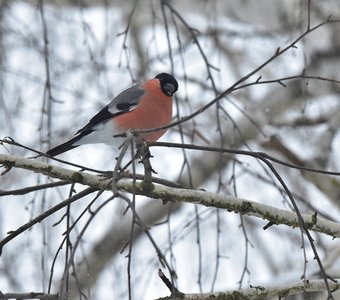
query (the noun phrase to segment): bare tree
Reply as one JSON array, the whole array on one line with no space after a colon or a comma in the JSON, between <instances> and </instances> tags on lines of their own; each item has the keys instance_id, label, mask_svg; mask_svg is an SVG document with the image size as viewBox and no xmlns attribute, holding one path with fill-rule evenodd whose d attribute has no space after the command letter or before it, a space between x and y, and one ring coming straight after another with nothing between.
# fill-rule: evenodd
<instances>
[{"instance_id":1,"label":"bare tree","mask_svg":"<svg viewBox=\"0 0 340 300\"><path fill-rule=\"evenodd\" d=\"M0 299L102 299L154 299L166 296L170 299L257 299L261 298L320 299L339 299L339 216L339 133L340 113L338 68L340 16L339 5L330 1L163 1L98 2L78 3L43 1L37 3L2 1L0 15L0 52L1 154L2 174L0 184L1 205L0 232ZM82 146L52 160L43 153L51 147L67 139L115 95L132 84L164 71L174 74L180 85L174 104L174 116L167 133L159 142L145 143L138 138L138 130L129 136L124 147L118 151L104 145Z\"/></svg>"}]
</instances>

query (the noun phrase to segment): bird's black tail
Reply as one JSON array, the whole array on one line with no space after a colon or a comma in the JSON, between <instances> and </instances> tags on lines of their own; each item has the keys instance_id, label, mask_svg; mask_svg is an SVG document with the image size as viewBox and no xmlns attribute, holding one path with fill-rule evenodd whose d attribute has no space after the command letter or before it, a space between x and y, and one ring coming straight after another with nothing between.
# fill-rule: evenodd
<instances>
[{"instance_id":1,"label":"bird's black tail","mask_svg":"<svg viewBox=\"0 0 340 300\"><path fill-rule=\"evenodd\" d=\"M72 139L66 142L51 149L46 152L47 155L52 156L56 156L63 153L75 148L79 146L80 145L72 145L76 142L81 138L81 136L77 136Z\"/></svg>"}]
</instances>

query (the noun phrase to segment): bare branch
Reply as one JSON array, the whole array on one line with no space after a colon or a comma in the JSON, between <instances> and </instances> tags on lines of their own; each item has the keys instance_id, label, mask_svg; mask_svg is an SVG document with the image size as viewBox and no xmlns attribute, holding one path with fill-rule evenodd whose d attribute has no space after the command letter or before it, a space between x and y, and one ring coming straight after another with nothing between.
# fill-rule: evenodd
<instances>
[{"instance_id":1,"label":"bare branch","mask_svg":"<svg viewBox=\"0 0 340 300\"><path fill-rule=\"evenodd\" d=\"M57 300L59 299L58 294L49 294L36 292L20 293L1 293L0 291L0 300L15 299L19 300L30 299L52 300Z\"/></svg>"},{"instance_id":2,"label":"bare branch","mask_svg":"<svg viewBox=\"0 0 340 300\"><path fill-rule=\"evenodd\" d=\"M167 187L168 186L155 185L152 191L146 192L142 183L138 182L135 183L129 180L123 179L117 182L117 189L121 191L147 196L154 199L161 199L164 201L179 201L200 204L206 206L215 207L265 219L269 221L273 224L284 224L293 227L299 227L299 221L295 212L288 211L252 201L231 196L199 190L192 190ZM103 188L110 190L109 180L84 172L74 171L45 163L9 155L0 154L0 163L13 167L22 168L72 182L90 186L94 189L102 190ZM316 215L302 214L303 221L308 229L315 231L324 233L333 237L340 237L340 224L327 220Z\"/></svg>"},{"instance_id":3,"label":"bare branch","mask_svg":"<svg viewBox=\"0 0 340 300\"><path fill-rule=\"evenodd\" d=\"M263 297L270 297L279 298L309 292L319 292L325 290L325 283L321 280L310 280L302 282L296 283L285 286L279 287L271 287L267 288L262 286L255 286L248 289L213 293L193 294L188 294L176 296L177 295L172 295L169 297L161 298L165 300L167 299L171 300L178 299L195 300L222 299L228 300L237 299L247 299L251 300L259 299L263 299ZM340 287L339 283L330 282L330 288L334 291L339 289Z\"/></svg>"}]
</instances>

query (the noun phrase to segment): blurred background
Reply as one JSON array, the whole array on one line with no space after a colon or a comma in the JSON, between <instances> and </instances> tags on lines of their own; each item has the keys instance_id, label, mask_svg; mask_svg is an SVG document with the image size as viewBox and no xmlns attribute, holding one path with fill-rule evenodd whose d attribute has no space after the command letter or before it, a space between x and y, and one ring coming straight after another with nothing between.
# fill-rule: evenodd
<instances>
[{"instance_id":1,"label":"blurred background","mask_svg":"<svg viewBox=\"0 0 340 300\"><path fill-rule=\"evenodd\" d=\"M133 84L151 78L162 72L172 73L180 84L175 97L173 120L178 120L195 112L242 79L225 97L194 118L170 129L160 141L266 152L289 163L312 168L339 171L340 123L339 81L340 23L327 21L340 19L340 7L337 1L235 1L199 1L0 1L0 139L9 136L19 143L42 152L68 139L117 94ZM71 299L154 299L169 295L169 291L157 276L159 267L170 278L169 270L161 264L156 250L122 198L111 198L112 193L106 192L97 197L93 193L52 215L4 246L0 261L0 292L16 292L41 291L55 293L67 290ZM307 279L322 279L309 242L299 229L278 224L263 231L266 220L193 204L169 203L125 194L136 201L136 209L157 246L176 275L173 279L178 289L185 293L200 293L261 286L285 285ZM291 211L292 206L282 187L264 164L251 157L177 148L151 147L151 164L158 177L192 188L231 195ZM276 165L276 169L289 188L301 212L320 216L339 223L339 177L307 172ZM42 188L30 193L2 196L0 203L0 239L13 230L84 188L80 185ZM98 170L113 170L118 152L106 145L86 145L61 155L60 159ZM335 278L340 277L340 242L325 234L310 232L327 274ZM15 190L56 181L43 175L16 169L0 177L0 190ZM23 148L6 144L0 147L0 153L31 157L34 153ZM325 299L326 293L310 293L290 297L289 299ZM68 236L63 234L72 224L76 224ZM307 30L324 22L328 22L312 32Z\"/></svg>"}]
</instances>

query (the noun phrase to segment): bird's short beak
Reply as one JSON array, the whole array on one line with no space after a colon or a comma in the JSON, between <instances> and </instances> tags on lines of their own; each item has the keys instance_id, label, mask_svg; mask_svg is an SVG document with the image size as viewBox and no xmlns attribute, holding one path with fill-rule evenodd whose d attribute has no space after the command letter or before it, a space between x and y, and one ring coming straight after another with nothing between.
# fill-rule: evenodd
<instances>
[{"instance_id":1,"label":"bird's short beak","mask_svg":"<svg viewBox=\"0 0 340 300\"><path fill-rule=\"evenodd\" d=\"M172 96L175 91L175 86L173 84L169 83L165 84L164 84L163 88L167 95Z\"/></svg>"}]
</instances>

